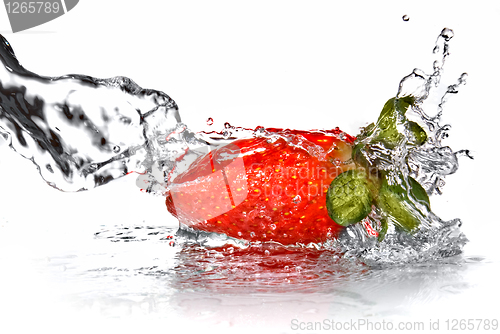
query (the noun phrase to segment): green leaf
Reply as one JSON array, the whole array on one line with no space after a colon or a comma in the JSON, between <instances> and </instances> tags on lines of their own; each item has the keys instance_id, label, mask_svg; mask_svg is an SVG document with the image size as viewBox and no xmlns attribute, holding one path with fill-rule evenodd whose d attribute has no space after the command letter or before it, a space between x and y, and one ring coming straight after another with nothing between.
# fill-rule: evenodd
<instances>
[{"instance_id":1,"label":"green leaf","mask_svg":"<svg viewBox=\"0 0 500 334\"><path fill-rule=\"evenodd\" d=\"M352 158L358 167L362 167L369 171L368 175L358 172L351 172L340 178L342 174L333 181L327 195L327 205L330 216L339 224L345 226L355 223L363 219L369 213L371 204L375 204L383 213L381 230L379 234L379 241L383 240L390 225L393 224L398 228L410 233L418 229L422 217L430 211L429 199L426 192L418 182L411 177L405 178L401 175L394 176L399 179L399 183L391 184L387 183L388 168L380 163L385 159L379 157L377 151L382 146L388 150L392 150L401 145L405 145L409 148L422 145L427 141L427 134L420 125L407 119L406 114L409 107L415 105L415 99L412 95L398 98L389 99L385 104L376 123L368 125L358 136L352 151ZM361 196L348 196L343 193L351 184L355 184L360 190ZM335 193L333 188L338 188Z\"/></svg>"},{"instance_id":2,"label":"green leaf","mask_svg":"<svg viewBox=\"0 0 500 334\"><path fill-rule=\"evenodd\" d=\"M409 233L413 232L420 226L420 220L419 216L422 214L416 206L414 201L416 201L423 205L428 210L430 210L430 205L428 196L424 189L417 181L410 177L408 177L408 191L399 184L390 185L384 177L377 201L376 205L392 218L395 225L400 228Z\"/></svg>"},{"instance_id":3,"label":"green leaf","mask_svg":"<svg viewBox=\"0 0 500 334\"><path fill-rule=\"evenodd\" d=\"M415 199L425 206L430 212L430 201L427 193L423 187L414 179L410 177L408 177L409 182L410 192L414 199Z\"/></svg>"},{"instance_id":4,"label":"green leaf","mask_svg":"<svg viewBox=\"0 0 500 334\"><path fill-rule=\"evenodd\" d=\"M396 146L402 137L402 135L397 128L398 124L406 121L405 115L408 107L414 103L415 99L411 96L407 96L402 98L393 98L388 100L384 106L380 114L375 127L378 134L371 143L382 142L388 148L392 149Z\"/></svg>"},{"instance_id":5,"label":"green leaf","mask_svg":"<svg viewBox=\"0 0 500 334\"><path fill-rule=\"evenodd\" d=\"M419 146L423 144L427 139L427 135L425 131L420 125L415 122L411 121L410 120L407 124L409 134L408 143L408 144L416 146Z\"/></svg>"},{"instance_id":6,"label":"green leaf","mask_svg":"<svg viewBox=\"0 0 500 334\"><path fill-rule=\"evenodd\" d=\"M368 215L371 210L373 199L373 186L368 178L367 174L361 170L349 170L336 177L331 183L327 193L326 202L328 212L330 217L339 225L346 226L359 222Z\"/></svg>"},{"instance_id":7,"label":"green leaf","mask_svg":"<svg viewBox=\"0 0 500 334\"><path fill-rule=\"evenodd\" d=\"M383 218L381 220L381 231L379 232L378 239L379 242L383 241L388 230L388 224L387 219Z\"/></svg>"}]
</instances>

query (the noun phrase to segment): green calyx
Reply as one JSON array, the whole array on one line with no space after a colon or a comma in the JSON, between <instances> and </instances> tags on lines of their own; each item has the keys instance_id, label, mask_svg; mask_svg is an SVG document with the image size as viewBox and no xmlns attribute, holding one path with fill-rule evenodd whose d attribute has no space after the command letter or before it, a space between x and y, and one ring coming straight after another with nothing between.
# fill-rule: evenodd
<instances>
[{"instance_id":1,"label":"green calyx","mask_svg":"<svg viewBox=\"0 0 500 334\"><path fill-rule=\"evenodd\" d=\"M371 161L367 158L373 146L382 146L387 149L392 150L403 143L409 147L413 147L423 145L427 139L427 135L424 129L418 123L407 120L406 113L409 107L415 103L415 98L411 96L407 96L402 98L393 98L387 101L382 110L376 123L372 123L365 127L357 137L356 143L353 148L352 157L356 164L367 169L378 168L376 161ZM402 129L404 133L400 132Z\"/></svg>"},{"instance_id":2,"label":"green calyx","mask_svg":"<svg viewBox=\"0 0 500 334\"><path fill-rule=\"evenodd\" d=\"M387 178L384 178L375 204L387 215L383 219L389 219L399 228L406 232L411 233L417 230L420 224L419 216L422 214L415 204L418 203L424 206L426 210L430 210L430 206L429 199L426 192L418 182L409 176L405 187L401 184L397 184L391 185L387 182ZM405 182L401 177L400 181Z\"/></svg>"},{"instance_id":3,"label":"green calyx","mask_svg":"<svg viewBox=\"0 0 500 334\"><path fill-rule=\"evenodd\" d=\"M333 180L327 192L326 204L329 215L338 225L347 226L360 222L371 212L373 204L383 212L382 223L382 230L379 234L379 239L382 241L388 227L388 221L392 222L396 227L408 233L414 233L420 225L420 216L426 214L421 210L430 211L430 203L427 193L417 181L409 176L406 180L400 174L396 184L389 183L387 173L382 173L377 177L368 174L362 169L345 171Z\"/></svg>"},{"instance_id":4,"label":"green calyx","mask_svg":"<svg viewBox=\"0 0 500 334\"><path fill-rule=\"evenodd\" d=\"M373 200L373 195L376 191L376 188L369 178L365 171L361 170L350 170L341 174L333 180L327 192L327 199L326 204L329 215L336 223L345 226L356 223L363 219L370 213Z\"/></svg>"},{"instance_id":5,"label":"green calyx","mask_svg":"<svg viewBox=\"0 0 500 334\"><path fill-rule=\"evenodd\" d=\"M408 96L400 99L393 98L387 101L381 112L374 128L376 133L372 141L383 143L387 148L393 148L400 142L402 135L398 130L398 125L403 124L406 120L406 112L409 106L413 104L415 100L412 96Z\"/></svg>"},{"instance_id":6,"label":"green calyx","mask_svg":"<svg viewBox=\"0 0 500 334\"><path fill-rule=\"evenodd\" d=\"M393 171L385 170L379 165L380 161L372 158L372 147L382 146L387 150L392 150L399 146L404 144L409 147L420 146L427 140L427 135L419 124L407 120L406 115L407 109L415 103L415 97L409 96L400 98L393 98L386 102L376 123L368 125L357 138L352 153L353 160L358 168L342 173L332 181L327 193L326 202L329 215L338 225L346 226L360 222L371 212L373 206L377 207L382 213L382 227L379 233L379 241L383 240L390 224L394 224L396 228L409 233L416 232L420 224L420 217L430 210L429 198L421 185L411 177L404 178L402 174Z\"/></svg>"},{"instance_id":7,"label":"green calyx","mask_svg":"<svg viewBox=\"0 0 500 334\"><path fill-rule=\"evenodd\" d=\"M423 128L418 124L412 121L409 121L407 125L408 129L408 144L414 146L418 146L422 145L426 142L427 138L427 135Z\"/></svg>"}]
</instances>

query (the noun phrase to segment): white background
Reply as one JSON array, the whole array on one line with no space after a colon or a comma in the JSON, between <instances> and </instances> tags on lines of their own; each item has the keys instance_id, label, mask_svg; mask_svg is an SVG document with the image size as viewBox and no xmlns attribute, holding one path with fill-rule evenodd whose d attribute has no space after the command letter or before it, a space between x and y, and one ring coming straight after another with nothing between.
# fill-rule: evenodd
<instances>
[{"instance_id":1,"label":"white background","mask_svg":"<svg viewBox=\"0 0 500 334\"><path fill-rule=\"evenodd\" d=\"M360 127L375 120L385 101L396 94L399 81L417 67L429 73L432 68L432 50L437 36L445 26L455 31L442 81L443 85L453 84L463 71L469 74L467 85L445 105L443 123L450 123L453 127L445 143L455 150L469 148L476 160L461 159L459 172L447 178L443 196L430 198L436 213L445 219L462 218L464 231L470 240L465 254L497 257L499 191L498 170L498 106L500 3L495 1L250 1L150 1L82 0L73 10L49 23L17 34L11 34L6 12L0 8L0 31L12 45L20 62L29 70L42 75L53 76L75 73L104 78L119 75L130 77L142 87L164 91L178 103L183 122L195 130L207 130L206 119L211 116L215 122L211 129L220 130L225 122L249 128L259 126L306 129L339 127L354 136ZM43 231L46 225L60 226L54 240L83 233L92 233L94 226L119 222L136 224L142 222L176 224L165 209L162 199L139 193L132 178L87 193L71 194L60 193L45 185L30 162L19 157L4 145L0 146L0 206L4 219L22 224L28 240L36 240L36 231ZM58 244L37 242L37 247L55 248ZM38 252L13 246L11 252ZM401 19L406 13L411 18L407 23Z\"/></svg>"}]
</instances>

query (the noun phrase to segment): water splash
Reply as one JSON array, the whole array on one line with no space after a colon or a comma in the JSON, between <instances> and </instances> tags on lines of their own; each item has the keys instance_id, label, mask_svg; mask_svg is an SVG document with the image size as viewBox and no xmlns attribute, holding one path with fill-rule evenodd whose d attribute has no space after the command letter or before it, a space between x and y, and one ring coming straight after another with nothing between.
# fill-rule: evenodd
<instances>
[{"instance_id":1,"label":"water splash","mask_svg":"<svg viewBox=\"0 0 500 334\"><path fill-rule=\"evenodd\" d=\"M428 141L422 146L411 150L406 157L410 175L416 179L426 190L428 194L436 193L441 194L445 176L455 173L458 168L458 157L464 155L473 158L468 150L462 150L455 152L451 148L442 145L442 140L447 138L451 129L449 124L441 125L440 121L444 106L452 94L457 94L460 87L466 84L468 73L462 73L455 84L449 85L441 98L435 116L429 116L422 105L428 98L433 87L439 87L445 61L449 55L449 42L455 33L450 28L444 28L439 35L433 52L436 56L433 65L433 73L429 75L419 69L415 69L412 73L401 80L397 97L412 95L417 99L413 109L420 117L419 121L424 123L427 129Z\"/></svg>"},{"instance_id":2,"label":"water splash","mask_svg":"<svg viewBox=\"0 0 500 334\"><path fill-rule=\"evenodd\" d=\"M185 143L190 139L188 131L178 131L183 127L176 103L165 93L140 87L129 78L119 77L100 79L82 75L68 75L57 77L44 77L24 69L18 61L8 41L0 34L0 57L3 64L0 68L0 133L12 149L33 162L46 182L53 187L65 191L80 191L96 187L133 172L142 173L166 170L185 150ZM163 149L168 141L169 149Z\"/></svg>"},{"instance_id":3,"label":"water splash","mask_svg":"<svg viewBox=\"0 0 500 334\"><path fill-rule=\"evenodd\" d=\"M395 219L374 206L365 221L347 227L340 237L330 244L349 256L362 258L365 263L372 265L378 265L413 262L425 262L459 254L468 240L460 230L461 223L460 219L444 221L410 195L411 176L424 188L428 195L441 194L445 177L456 172L458 168L458 157L464 155L472 158L467 149L455 152L449 147L442 145L442 140L448 137L449 125L439 125L444 105L451 94L456 94L460 86L465 85L467 74L463 73L455 84L450 85L441 99L435 116L429 116L424 110L423 103L432 94L432 88L439 86L446 58L449 56L449 42L453 36L453 30L445 28L438 37L434 51L437 57L433 65L433 73L429 75L417 68L409 75L403 78L400 83L397 98L412 96L415 100L411 107L417 116L417 121L426 127L427 139L423 145L413 145L415 139L405 115L399 115L402 138L395 148L388 149L382 144L369 145L371 141L377 133L362 139L360 143L366 143L368 150L366 158L380 169L388 173L388 178L395 184L399 184L406 192L415 207L407 208L414 216L419 217L420 227L416 233L408 233L395 229L395 224L389 224L389 229L383 241L379 242L376 237L367 232L366 224L378 232L383 231L383 218L390 220Z\"/></svg>"}]
</instances>

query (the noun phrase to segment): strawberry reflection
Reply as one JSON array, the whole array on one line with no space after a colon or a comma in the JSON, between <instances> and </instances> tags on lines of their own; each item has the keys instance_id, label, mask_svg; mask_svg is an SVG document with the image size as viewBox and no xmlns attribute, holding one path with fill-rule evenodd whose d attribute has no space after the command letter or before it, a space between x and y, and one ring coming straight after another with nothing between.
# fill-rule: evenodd
<instances>
[{"instance_id":1,"label":"strawberry reflection","mask_svg":"<svg viewBox=\"0 0 500 334\"><path fill-rule=\"evenodd\" d=\"M278 295L295 297L297 293L312 293L327 299L334 295L341 308L343 302L359 305L369 305L370 300L386 300L389 290L401 298L406 294L427 300L441 298L443 286L463 287L463 273L471 264L465 263L461 257L450 257L418 264L394 265L377 267L365 265L348 254L342 254L333 250L285 247L278 244L268 243L241 248L228 245L221 247L207 247L179 235L176 229L157 226L146 226L126 227L119 226L97 232L94 238L109 245L108 252L98 252L88 257L90 268L77 277L93 280L112 281L115 289L124 295L142 292L153 284L163 294L173 294L177 304L190 297L205 296L262 294L276 297Z\"/></svg>"},{"instance_id":2,"label":"strawberry reflection","mask_svg":"<svg viewBox=\"0 0 500 334\"><path fill-rule=\"evenodd\" d=\"M233 293L240 291L249 292L288 292L292 290L296 292L306 292L325 291L333 288L348 276L351 281L357 276L361 277L368 272L368 268L359 263L349 261L341 258L339 253L334 251L303 248L292 248L270 243L251 246L245 249L230 246L214 248L207 248L194 245L184 245L177 255L177 264L169 271L174 285L177 289L229 291Z\"/></svg>"}]
</instances>

